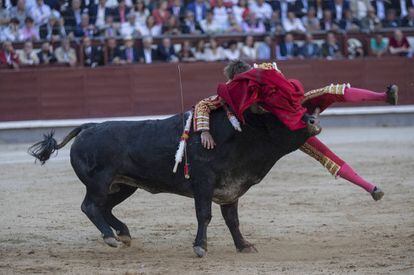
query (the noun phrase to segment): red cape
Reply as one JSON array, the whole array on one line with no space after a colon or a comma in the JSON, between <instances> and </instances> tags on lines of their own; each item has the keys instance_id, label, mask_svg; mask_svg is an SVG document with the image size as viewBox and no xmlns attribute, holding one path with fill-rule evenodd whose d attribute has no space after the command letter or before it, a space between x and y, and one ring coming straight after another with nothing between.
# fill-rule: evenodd
<instances>
[{"instance_id":1,"label":"red cape","mask_svg":"<svg viewBox=\"0 0 414 275\"><path fill-rule=\"evenodd\" d=\"M297 80L289 80L285 78L283 74L274 70L256 69L252 69L244 73L238 74L232 81L227 84L219 84L218 89L218 95L224 99L228 105L232 108L239 120L244 121L243 112L255 103L259 103L262 107L276 116L291 130L296 130L305 127L305 123L301 120L306 110L301 104L304 94L302 84Z\"/></svg>"}]
</instances>

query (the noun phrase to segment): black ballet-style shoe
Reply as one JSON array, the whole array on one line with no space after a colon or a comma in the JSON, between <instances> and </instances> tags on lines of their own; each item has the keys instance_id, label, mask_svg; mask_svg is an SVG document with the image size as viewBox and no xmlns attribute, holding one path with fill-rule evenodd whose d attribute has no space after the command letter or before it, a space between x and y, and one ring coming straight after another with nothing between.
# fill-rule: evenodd
<instances>
[{"instance_id":1,"label":"black ballet-style shoe","mask_svg":"<svg viewBox=\"0 0 414 275\"><path fill-rule=\"evenodd\" d=\"M393 84L392 84L387 87L387 93L386 91L387 97L387 103L389 103L391 105L397 105L398 103L398 93L399 89L397 85Z\"/></svg>"},{"instance_id":2,"label":"black ballet-style shoe","mask_svg":"<svg viewBox=\"0 0 414 275\"><path fill-rule=\"evenodd\" d=\"M373 191L371 193L372 198L376 201L380 200L384 196L384 192L380 189L381 188L375 187Z\"/></svg>"}]
</instances>

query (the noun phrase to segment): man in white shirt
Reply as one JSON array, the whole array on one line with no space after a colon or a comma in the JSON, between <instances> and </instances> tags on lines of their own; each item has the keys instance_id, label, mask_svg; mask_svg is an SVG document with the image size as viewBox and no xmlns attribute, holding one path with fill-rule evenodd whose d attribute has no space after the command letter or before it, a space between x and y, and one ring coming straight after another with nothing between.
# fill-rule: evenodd
<instances>
[{"instance_id":1,"label":"man in white shirt","mask_svg":"<svg viewBox=\"0 0 414 275\"><path fill-rule=\"evenodd\" d=\"M306 30L301 20L295 16L294 12L288 12L288 15L286 19L282 21L284 29L287 32L305 32Z\"/></svg>"},{"instance_id":2,"label":"man in white shirt","mask_svg":"<svg viewBox=\"0 0 414 275\"><path fill-rule=\"evenodd\" d=\"M99 4L97 6L96 16L96 20L95 23L96 27L101 28L105 25L106 5L105 7L106 1L107 0L99 0Z\"/></svg>"},{"instance_id":3,"label":"man in white shirt","mask_svg":"<svg viewBox=\"0 0 414 275\"><path fill-rule=\"evenodd\" d=\"M19 53L19 58L20 64L27 65L32 65L30 66L38 65L39 63L39 59L37 55L34 51L32 42L28 41L26 42L25 42L23 50L20 50Z\"/></svg>"},{"instance_id":4,"label":"man in white shirt","mask_svg":"<svg viewBox=\"0 0 414 275\"><path fill-rule=\"evenodd\" d=\"M122 23L120 32L123 37L134 37L140 34L138 29L139 27L137 23L136 22L136 18L134 13L131 13L127 15L128 22Z\"/></svg>"},{"instance_id":5,"label":"man in white shirt","mask_svg":"<svg viewBox=\"0 0 414 275\"><path fill-rule=\"evenodd\" d=\"M270 4L267 3L263 0L256 0L256 2L251 4L251 12L255 15L257 19L260 19L264 21L270 20L270 19L272 16L273 10Z\"/></svg>"},{"instance_id":6,"label":"man in white shirt","mask_svg":"<svg viewBox=\"0 0 414 275\"><path fill-rule=\"evenodd\" d=\"M36 0L36 5L32 8L30 12L31 16L35 21L35 23L37 26L41 26L42 25L47 24L48 21L50 16L51 16L51 10L49 6L45 4L44 4L43 0Z\"/></svg>"},{"instance_id":7,"label":"man in white shirt","mask_svg":"<svg viewBox=\"0 0 414 275\"><path fill-rule=\"evenodd\" d=\"M152 48L153 42L153 41L151 37L144 37L142 43L143 41L143 48L141 52L139 54L139 62L147 64L151 64L152 63L157 59L156 54L156 50Z\"/></svg>"},{"instance_id":8,"label":"man in white shirt","mask_svg":"<svg viewBox=\"0 0 414 275\"><path fill-rule=\"evenodd\" d=\"M220 30L220 26L217 23L212 12L210 11L208 11L205 19L201 20L200 22L200 26L204 33L209 34L215 33L219 31Z\"/></svg>"}]
</instances>

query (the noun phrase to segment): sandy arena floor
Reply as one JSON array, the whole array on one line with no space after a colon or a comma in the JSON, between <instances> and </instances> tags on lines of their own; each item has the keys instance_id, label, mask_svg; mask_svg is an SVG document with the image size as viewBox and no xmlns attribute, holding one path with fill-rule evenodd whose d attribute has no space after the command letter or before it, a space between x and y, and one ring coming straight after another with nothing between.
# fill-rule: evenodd
<instances>
[{"instance_id":1,"label":"sandy arena floor","mask_svg":"<svg viewBox=\"0 0 414 275\"><path fill-rule=\"evenodd\" d=\"M230 234L221 216L218 205L213 207L213 218L209 228L209 251L206 258L199 259L192 253L192 242L197 231L192 199L167 194L153 195L141 190L115 209L115 214L129 226L133 238L132 247L110 248L104 244L95 227L79 209L85 192L84 188L71 169L68 156L69 146L43 167L37 166L25 152L28 145L0 144L0 274L19 273L69 273L163 274L167 273L182 274L208 273L221 274L330 273L353 273L386 274L391 273L414 274L414 128L374 128L338 129L328 128L321 136L334 150L356 168L364 177L377 183L386 193L382 201L375 202L363 190L340 179L335 180L317 162L300 152L296 152L280 160L262 183L252 188L240 201L241 228L248 240L256 245L259 254L236 254Z\"/></svg>"}]
</instances>

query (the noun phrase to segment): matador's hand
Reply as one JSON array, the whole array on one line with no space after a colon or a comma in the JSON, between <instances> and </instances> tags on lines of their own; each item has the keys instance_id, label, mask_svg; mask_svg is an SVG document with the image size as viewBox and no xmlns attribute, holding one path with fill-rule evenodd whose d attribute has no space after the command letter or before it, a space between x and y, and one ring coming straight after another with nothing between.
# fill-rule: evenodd
<instances>
[{"instance_id":1,"label":"matador's hand","mask_svg":"<svg viewBox=\"0 0 414 275\"><path fill-rule=\"evenodd\" d=\"M207 149L214 149L215 145L216 145L212 136L209 131L203 131L201 134L201 141L203 146Z\"/></svg>"}]
</instances>

